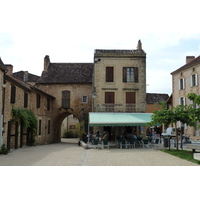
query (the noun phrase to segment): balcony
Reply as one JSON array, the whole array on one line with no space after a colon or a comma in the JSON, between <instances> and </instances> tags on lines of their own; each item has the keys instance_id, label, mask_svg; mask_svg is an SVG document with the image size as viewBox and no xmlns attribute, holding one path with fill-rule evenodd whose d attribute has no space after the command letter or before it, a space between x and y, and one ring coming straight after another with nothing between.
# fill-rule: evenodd
<instances>
[{"instance_id":1,"label":"balcony","mask_svg":"<svg viewBox=\"0 0 200 200\"><path fill-rule=\"evenodd\" d=\"M136 107L136 104L97 104L94 111L97 112L125 112L127 113L140 112Z\"/></svg>"}]
</instances>

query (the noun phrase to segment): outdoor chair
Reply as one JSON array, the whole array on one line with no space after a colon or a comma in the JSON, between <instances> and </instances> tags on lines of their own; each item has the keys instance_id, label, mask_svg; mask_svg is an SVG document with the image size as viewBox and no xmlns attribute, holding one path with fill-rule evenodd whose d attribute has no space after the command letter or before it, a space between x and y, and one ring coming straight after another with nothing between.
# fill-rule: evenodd
<instances>
[{"instance_id":1,"label":"outdoor chair","mask_svg":"<svg viewBox=\"0 0 200 200\"><path fill-rule=\"evenodd\" d=\"M92 139L91 142L92 146L91 144L91 147L96 148L97 148L99 144L99 140L97 139Z\"/></svg>"},{"instance_id":2,"label":"outdoor chair","mask_svg":"<svg viewBox=\"0 0 200 200\"><path fill-rule=\"evenodd\" d=\"M103 150L105 146L106 147L109 149L109 143L108 139L104 139L103 141L102 139L102 146Z\"/></svg>"},{"instance_id":3,"label":"outdoor chair","mask_svg":"<svg viewBox=\"0 0 200 200\"><path fill-rule=\"evenodd\" d=\"M125 139L121 139L123 140L120 140L120 146L121 150L123 147L126 148L127 148L127 143Z\"/></svg>"},{"instance_id":4,"label":"outdoor chair","mask_svg":"<svg viewBox=\"0 0 200 200\"><path fill-rule=\"evenodd\" d=\"M144 139L142 140L143 146L143 148L147 146L149 149L149 140L148 139Z\"/></svg>"},{"instance_id":5,"label":"outdoor chair","mask_svg":"<svg viewBox=\"0 0 200 200\"><path fill-rule=\"evenodd\" d=\"M160 145L160 139L158 138L156 138L153 143L154 148L155 147L158 147L159 149Z\"/></svg>"},{"instance_id":6,"label":"outdoor chair","mask_svg":"<svg viewBox=\"0 0 200 200\"><path fill-rule=\"evenodd\" d=\"M135 148L135 141L137 141L133 138L129 138L131 139L127 140L127 148L130 147L131 148Z\"/></svg>"}]
</instances>

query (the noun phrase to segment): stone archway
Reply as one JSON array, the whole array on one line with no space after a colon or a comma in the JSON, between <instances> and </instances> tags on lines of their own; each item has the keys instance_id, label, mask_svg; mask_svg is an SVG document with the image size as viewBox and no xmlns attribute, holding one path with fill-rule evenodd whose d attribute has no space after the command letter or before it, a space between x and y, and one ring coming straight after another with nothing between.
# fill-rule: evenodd
<instances>
[{"instance_id":1,"label":"stone archway","mask_svg":"<svg viewBox=\"0 0 200 200\"><path fill-rule=\"evenodd\" d=\"M54 119L53 124L54 140L56 142L61 142L61 125L64 119L70 115L72 114L72 113L65 111L67 112L64 112L60 114Z\"/></svg>"}]
</instances>

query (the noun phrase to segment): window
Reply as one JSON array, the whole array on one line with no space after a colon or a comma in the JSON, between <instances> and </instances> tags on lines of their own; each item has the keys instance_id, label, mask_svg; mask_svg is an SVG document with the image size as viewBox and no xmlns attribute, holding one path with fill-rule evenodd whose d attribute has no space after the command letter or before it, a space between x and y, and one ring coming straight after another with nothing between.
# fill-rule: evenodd
<instances>
[{"instance_id":1,"label":"window","mask_svg":"<svg viewBox=\"0 0 200 200\"><path fill-rule=\"evenodd\" d=\"M40 118L39 120L38 133L40 136L42 133L42 120Z\"/></svg>"},{"instance_id":2,"label":"window","mask_svg":"<svg viewBox=\"0 0 200 200\"><path fill-rule=\"evenodd\" d=\"M38 94L36 94L36 107L39 108L40 108L40 102L41 96Z\"/></svg>"},{"instance_id":3,"label":"window","mask_svg":"<svg viewBox=\"0 0 200 200\"><path fill-rule=\"evenodd\" d=\"M180 98L179 99L179 105L185 106L186 104L186 98L184 97Z\"/></svg>"},{"instance_id":4,"label":"window","mask_svg":"<svg viewBox=\"0 0 200 200\"><path fill-rule=\"evenodd\" d=\"M26 92L24 92L24 108L27 108L28 106L28 93Z\"/></svg>"},{"instance_id":5,"label":"window","mask_svg":"<svg viewBox=\"0 0 200 200\"><path fill-rule=\"evenodd\" d=\"M50 98L47 98L47 109L49 112L50 108Z\"/></svg>"},{"instance_id":6,"label":"window","mask_svg":"<svg viewBox=\"0 0 200 200\"><path fill-rule=\"evenodd\" d=\"M190 83L191 87L198 86L198 74L194 74L190 76Z\"/></svg>"},{"instance_id":7,"label":"window","mask_svg":"<svg viewBox=\"0 0 200 200\"><path fill-rule=\"evenodd\" d=\"M179 79L179 90L184 90L185 88L185 79L183 78L181 79Z\"/></svg>"},{"instance_id":8,"label":"window","mask_svg":"<svg viewBox=\"0 0 200 200\"><path fill-rule=\"evenodd\" d=\"M126 104L135 104L136 102L136 97L135 92L126 92Z\"/></svg>"},{"instance_id":9,"label":"window","mask_svg":"<svg viewBox=\"0 0 200 200\"><path fill-rule=\"evenodd\" d=\"M48 134L52 133L51 132L51 122L52 121L48 120Z\"/></svg>"},{"instance_id":10,"label":"window","mask_svg":"<svg viewBox=\"0 0 200 200\"><path fill-rule=\"evenodd\" d=\"M14 104L15 103L16 93L16 86L12 85L11 86L11 96L10 103Z\"/></svg>"},{"instance_id":11,"label":"window","mask_svg":"<svg viewBox=\"0 0 200 200\"><path fill-rule=\"evenodd\" d=\"M62 91L62 108L65 109L69 109L70 107L70 91L69 91L65 90L67 91Z\"/></svg>"},{"instance_id":12,"label":"window","mask_svg":"<svg viewBox=\"0 0 200 200\"><path fill-rule=\"evenodd\" d=\"M123 82L138 82L138 68L136 67L123 67Z\"/></svg>"},{"instance_id":13,"label":"window","mask_svg":"<svg viewBox=\"0 0 200 200\"><path fill-rule=\"evenodd\" d=\"M82 103L88 103L88 96L82 96Z\"/></svg>"},{"instance_id":14,"label":"window","mask_svg":"<svg viewBox=\"0 0 200 200\"><path fill-rule=\"evenodd\" d=\"M114 104L115 101L114 96L114 92L105 92L105 103L108 104Z\"/></svg>"},{"instance_id":15,"label":"window","mask_svg":"<svg viewBox=\"0 0 200 200\"><path fill-rule=\"evenodd\" d=\"M113 82L114 80L114 74L113 67L106 67L106 82Z\"/></svg>"},{"instance_id":16,"label":"window","mask_svg":"<svg viewBox=\"0 0 200 200\"><path fill-rule=\"evenodd\" d=\"M114 110L115 104L114 106L115 100L115 93L113 92L105 92L105 112L114 112Z\"/></svg>"}]
</instances>

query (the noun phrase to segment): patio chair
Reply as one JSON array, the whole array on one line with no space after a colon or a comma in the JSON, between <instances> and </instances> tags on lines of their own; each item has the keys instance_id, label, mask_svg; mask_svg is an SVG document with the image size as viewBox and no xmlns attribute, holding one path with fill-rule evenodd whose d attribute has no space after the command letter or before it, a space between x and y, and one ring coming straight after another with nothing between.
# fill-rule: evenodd
<instances>
[{"instance_id":1,"label":"patio chair","mask_svg":"<svg viewBox=\"0 0 200 200\"><path fill-rule=\"evenodd\" d=\"M144 139L142 141L143 145L143 149L146 145L149 149L149 140L148 139Z\"/></svg>"},{"instance_id":2,"label":"patio chair","mask_svg":"<svg viewBox=\"0 0 200 200\"><path fill-rule=\"evenodd\" d=\"M109 143L108 139L104 139L103 141L102 139L102 146L103 150L105 146L106 147L109 149Z\"/></svg>"},{"instance_id":3,"label":"patio chair","mask_svg":"<svg viewBox=\"0 0 200 200\"><path fill-rule=\"evenodd\" d=\"M123 147L126 148L127 148L127 143L125 139L121 139L123 140L120 140L120 146L121 150Z\"/></svg>"},{"instance_id":4,"label":"patio chair","mask_svg":"<svg viewBox=\"0 0 200 200\"><path fill-rule=\"evenodd\" d=\"M129 138L131 139L127 140L127 148L130 147L131 148L135 148L135 144L136 140L133 138Z\"/></svg>"},{"instance_id":5,"label":"patio chair","mask_svg":"<svg viewBox=\"0 0 200 200\"><path fill-rule=\"evenodd\" d=\"M92 139L91 142L91 147L96 148L97 148L99 144L99 140L97 139Z\"/></svg>"}]
</instances>

